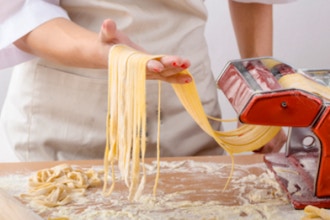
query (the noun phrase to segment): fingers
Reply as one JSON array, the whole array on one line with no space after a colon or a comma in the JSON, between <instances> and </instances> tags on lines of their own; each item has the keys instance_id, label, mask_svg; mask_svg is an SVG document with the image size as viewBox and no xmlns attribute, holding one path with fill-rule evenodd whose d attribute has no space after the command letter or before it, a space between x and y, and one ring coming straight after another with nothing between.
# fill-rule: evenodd
<instances>
[{"instance_id":1,"label":"fingers","mask_svg":"<svg viewBox=\"0 0 330 220\"><path fill-rule=\"evenodd\" d=\"M101 28L99 35L101 42L108 43L112 43L113 41L116 37L117 28L115 22L110 19L105 19L107 20L104 20L102 25Z\"/></svg>"},{"instance_id":2,"label":"fingers","mask_svg":"<svg viewBox=\"0 0 330 220\"><path fill-rule=\"evenodd\" d=\"M192 82L192 80L193 80L191 76L187 74L184 74L180 73L182 74L177 74L167 77L163 77L159 75L156 77L146 77L150 80L159 80L170 83L174 83L183 84Z\"/></svg>"},{"instance_id":3,"label":"fingers","mask_svg":"<svg viewBox=\"0 0 330 220\"><path fill-rule=\"evenodd\" d=\"M129 37L124 34L124 33L117 29L116 23L112 20L111 19L107 19L103 21L100 32L99 33L99 38L102 43L113 45L111 44L125 44L133 48L141 51L145 51L144 49L133 42L129 39Z\"/></svg>"},{"instance_id":4,"label":"fingers","mask_svg":"<svg viewBox=\"0 0 330 220\"><path fill-rule=\"evenodd\" d=\"M190 64L189 60L181 58L177 56L164 56L158 60L150 60L147 64L147 78L149 79L153 79L162 80L171 83L188 83L192 81L192 79L190 75L179 73L190 66Z\"/></svg>"},{"instance_id":5,"label":"fingers","mask_svg":"<svg viewBox=\"0 0 330 220\"><path fill-rule=\"evenodd\" d=\"M164 66L168 68L185 69L189 67L190 65L190 64L189 60L181 58L177 56L163 56L160 60L160 61Z\"/></svg>"},{"instance_id":6,"label":"fingers","mask_svg":"<svg viewBox=\"0 0 330 220\"><path fill-rule=\"evenodd\" d=\"M187 69L190 65L189 60L176 56L164 56L157 60L150 60L147 64L147 79L156 79L165 81L171 83L188 83L192 81L191 75L183 74L179 74L182 70ZM110 45L118 43L122 43L141 51L145 50L132 42L126 35L119 31L117 29L116 25L114 21L110 19L104 20L99 33L99 38L102 43Z\"/></svg>"},{"instance_id":7,"label":"fingers","mask_svg":"<svg viewBox=\"0 0 330 220\"><path fill-rule=\"evenodd\" d=\"M160 75L164 77L168 77L173 75L189 67L191 65L190 64L189 60L181 58L177 56L164 56L157 60L150 60L147 64L147 70L154 73L158 73L158 75Z\"/></svg>"},{"instance_id":8,"label":"fingers","mask_svg":"<svg viewBox=\"0 0 330 220\"><path fill-rule=\"evenodd\" d=\"M158 75L160 75L159 73L163 72L165 68L165 67L162 63L157 60L151 59L153 60L148 61L147 65L147 69L150 73L158 73ZM152 75L154 74L150 74Z\"/></svg>"}]
</instances>

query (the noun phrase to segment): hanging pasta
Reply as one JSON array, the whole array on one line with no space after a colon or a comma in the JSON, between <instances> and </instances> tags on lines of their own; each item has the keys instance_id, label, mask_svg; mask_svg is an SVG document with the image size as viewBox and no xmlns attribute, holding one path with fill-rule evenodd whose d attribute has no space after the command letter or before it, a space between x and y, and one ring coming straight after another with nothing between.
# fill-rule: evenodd
<instances>
[{"instance_id":1,"label":"hanging pasta","mask_svg":"<svg viewBox=\"0 0 330 220\"><path fill-rule=\"evenodd\" d=\"M159 58L162 56L152 56L135 50L124 45L114 45L109 53L109 80L108 109L106 127L106 146L104 160L104 190L108 195L112 192L115 186L116 178L114 168L117 161L120 174L129 189L129 200L136 200L142 192L146 176L144 168L144 157L146 149L146 76L146 64L151 59ZM184 84L172 84L174 90L179 99L187 111L200 127L231 155L238 152L251 151L258 149L271 140L281 128L279 127L243 125L235 130L226 132L217 131L212 128L209 122L209 118L205 113L198 94L194 80L190 83ZM110 187L107 186L109 169L109 165L111 169L112 182ZM182 71L185 74L190 74L188 70ZM156 178L154 191L157 185L157 180ZM159 174L159 169L157 169L157 178ZM159 134L157 144L159 147ZM158 158L158 168L159 166L159 156Z\"/></svg>"},{"instance_id":2,"label":"hanging pasta","mask_svg":"<svg viewBox=\"0 0 330 220\"><path fill-rule=\"evenodd\" d=\"M105 172L104 191L106 191L107 185L107 177L109 170L109 165L111 166L112 174L112 184L108 190L107 194L110 194L114 188L116 180L114 169L115 162L118 162L118 167L122 178L129 189L129 199L133 200L141 194L144 184L146 176L144 168L144 157L146 149L146 85L145 87L146 76L145 72L146 64L150 59L154 59L157 57L144 54L123 45L113 46L109 54L109 84L108 107L106 134L106 147L104 161ZM140 175L141 170L143 174L141 179ZM140 164L142 162L142 169Z\"/></svg>"}]
</instances>

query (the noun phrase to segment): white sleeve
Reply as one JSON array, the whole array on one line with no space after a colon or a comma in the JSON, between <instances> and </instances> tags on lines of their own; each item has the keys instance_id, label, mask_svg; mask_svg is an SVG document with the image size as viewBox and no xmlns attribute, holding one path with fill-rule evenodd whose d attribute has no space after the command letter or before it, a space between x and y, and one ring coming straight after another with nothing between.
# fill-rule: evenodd
<instances>
[{"instance_id":1,"label":"white sleeve","mask_svg":"<svg viewBox=\"0 0 330 220\"><path fill-rule=\"evenodd\" d=\"M259 3L270 4L283 3L287 3L292 2L297 0L233 0L237 2L250 3Z\"/></svg>"},{"instance_id":2,"label":"white sleeve","mask_svg":"<svg viewBox=\"0 0 330 220\"><path fill-rule=\"evenodd\" d=\"M59 6L59 0L0 0L0 40L0 69L9 67L28 60L34 57L30 54L23 52L13 45L13 42L25 35L38 26L45 22L57 17L61 17L68 18L66 11Z\"/></svg>"}]
</instances>

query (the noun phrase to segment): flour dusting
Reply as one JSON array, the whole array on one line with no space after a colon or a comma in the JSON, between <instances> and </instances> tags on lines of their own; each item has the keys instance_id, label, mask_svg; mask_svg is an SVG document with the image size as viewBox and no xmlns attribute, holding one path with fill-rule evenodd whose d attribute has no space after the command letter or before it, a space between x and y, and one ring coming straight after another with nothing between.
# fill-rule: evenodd
<instances>
[{"instance_id":1,"label":"flour dusting","mask_svg":"<svg viewBox=\"0 0 330 220\"><path fill-rule=\"evenodd\" d=\"M97 220L120 219L248 219L270 219L274 220L293 219L301 219L303 212L294 210L287 199L286 195L281 189L272 172L269 172L263 163L247 165L236 165L228 187L224 189L232 165L212 162L199 162L191 160L170 162L161 161L161 173L156 196L152 195L152 189L156 172L156 162L146 164L147 176L145 189L137 202L128 202L128 190L123 181L119 178L114 191L110 196L103 196L102 187L88 189L85 194L68 205L51 208L26 205L45 218L66 217L72 220L86 220L93 219ZM28 190L28 178L34 173L29 172L0 176L0 187L17 198ZM103 170L103 166L95 166L91 168L99 172ZM115 175L119 175L118 169Z\"/></svg>"}]
</instances>

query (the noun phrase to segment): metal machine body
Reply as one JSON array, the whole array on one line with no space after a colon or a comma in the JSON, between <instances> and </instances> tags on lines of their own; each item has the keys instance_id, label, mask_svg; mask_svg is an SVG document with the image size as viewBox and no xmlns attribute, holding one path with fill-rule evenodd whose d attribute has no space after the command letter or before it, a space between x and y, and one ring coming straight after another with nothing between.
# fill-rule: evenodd
<instances>
[{"instance_id":1,"label":"metal machine body","mask_svg":"<svg viewBox=\"0 0 330 220\"><path fill-rule=\"evenodd\" d=\"M288 140L286 144L286 152L269 154L265 155L265 161L268 166L275 174L278 181L287 192L289 198L296 209L301 209L308 205L313 205L324 208L330 208L330 172L330 138L330 105L329 101L301 89L289 88L282 88L278 81L283 75L297 73L296 69L271 57L262 57L260 58L236 60L229 62L217 80L218 88L221 89L237 113L239 118L240 122L248 124L279 126L289 127ZM322 77L327 78L330 74L324 70ZM313 76L313 71L306 71L308 76ZM329 82L321 79L321 81L328 86Z\"/></svg>"}]
</instances>

